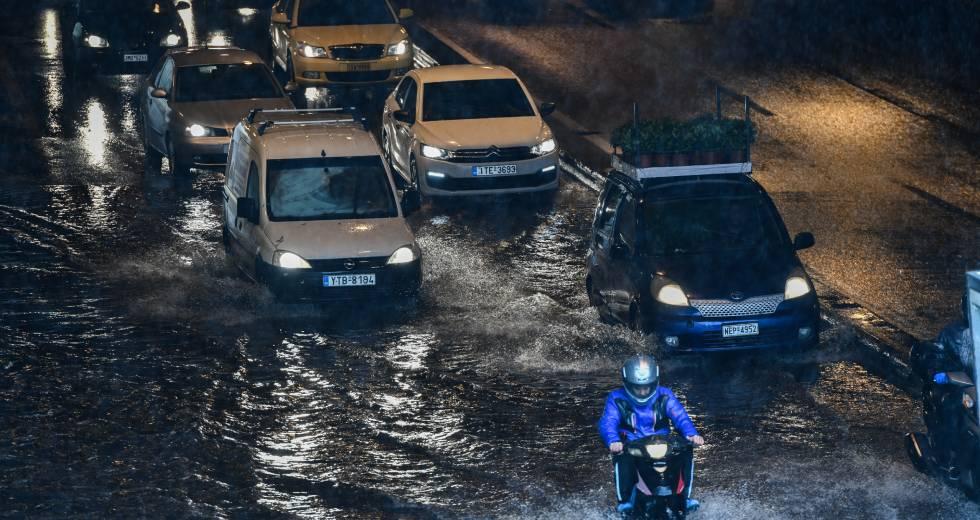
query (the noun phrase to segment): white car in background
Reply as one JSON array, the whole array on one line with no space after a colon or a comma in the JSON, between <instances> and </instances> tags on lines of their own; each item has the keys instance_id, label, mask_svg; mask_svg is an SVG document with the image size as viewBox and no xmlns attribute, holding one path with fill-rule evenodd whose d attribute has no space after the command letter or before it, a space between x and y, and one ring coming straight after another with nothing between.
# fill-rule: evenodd
<instances>
[{"instance_id":1,"label":"white car in background","mask_svg":"<svg viewBox=\"0 0 980 520\"><path fill-rule=\"evenodd\" d=\"M553 102L536 106L525 86L514 73L505 67L486 65L453 65L414 70L407 74L385 103L382 122L382 148L393 169L409 184L415 186L423 196L489 195L557 190L558 185L558 146L550 128L542 118L555 110Z\"/></svg>"}]
</instances>

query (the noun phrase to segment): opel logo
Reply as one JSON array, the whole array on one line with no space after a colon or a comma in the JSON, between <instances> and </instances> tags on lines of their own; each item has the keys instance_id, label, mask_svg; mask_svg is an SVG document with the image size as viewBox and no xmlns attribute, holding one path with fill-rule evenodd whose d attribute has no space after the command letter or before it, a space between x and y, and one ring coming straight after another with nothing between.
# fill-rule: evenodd
<instances>
[{"instance_id":1,"label":"opel logo","mask_svg":"<svg viewBox=\"0 0 980 520\"><path fill-rule=\"evenodd\" d=\"M349 259L344 262L344 267L348 270L352 270L357 266L356 261L352 259Z\"/></svg>"},{"instance_id":2,"label":"opel logo","mask_svg":"<svg viewBox=\"0 0 980 520\"><path fill-rule=\"evenodd\" d=\"M734 301L741 301L745 299L745 294L741 292L737 291L735 291L730 295L730 299Z\"/></svg>"}]
</instances>

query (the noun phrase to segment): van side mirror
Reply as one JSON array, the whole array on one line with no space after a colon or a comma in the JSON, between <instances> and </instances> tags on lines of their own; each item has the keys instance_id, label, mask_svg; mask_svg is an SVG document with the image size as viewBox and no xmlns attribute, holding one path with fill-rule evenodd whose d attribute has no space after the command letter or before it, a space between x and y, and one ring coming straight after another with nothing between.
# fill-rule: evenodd
<instances>
[{"instance_id":1,"label":"van side mirror","mask_svg":"<svg viewBox=\"0 0 980 520\"><path fill-rule=\"evenodd\" d=\"M159 99L166 99L168 94L166 90L160 88L156 88L151 91L151 97Z\"/></svg>"},{"instance_id":2,"label":"van side mirror","mask_svg":"<svg viewBox=\"0 0 980 520\"><path fill-rule=\"evenodd\" d=\"M413 9L407 8L402 8L399 12L399 18L403 20L411 18L415 15Z\"/></svg>"},{"instance_id":3,"label":"van side mirror","mask_svg":"<svg viewBox=\"0 0 980 520\"><path fill-rule=\"evenodd\" d=\"M410 125L414 124L414 119L411 114L407 111L403 110L400 110L393 112L392 117L397 121L406 124Z\"/></svg>"},{"instance_id":4,"label":"van side mirror","mask_svg":"<svg viewBox=\"0 0 980 520\"><path fill-rule=\"evenodd\" d=\"M175 9L179 11L182 10L190 9L191 7L190 3L186 1L180 1L175 4Z\"/></svg>"},{"instance_id":5,"label":"van side mirror","mask_svg":"<svg viewBox=\"0 0 980 520\"><path fill-rule=\"evenodd\" d=\"M541 104L539 108L539 112L542 117L548 116L554 113L557 107L556 103L552 102L546 102Z\"/></svg>"},{"instance_id":6,"label":"van side mirror","mask_svg":"<svg viewBox=\"0 0 980 520\"><path fill-rule=\"evenodd\" d=\"M401 200L401 205L404 216L408 216L420 210L421 206L421 197L420 192L415 189L408 189L404 191Z\"/></svg>"},{"instance_id":7,"label":"van side mirror","mask_svg":"<svg viewBox=\"0 0 980 520\"><path fill-rule=\"evenodd\" d=\"M257 202L255 199L243 197L237 198L237 216L246 220L254 224L259 224L259 214Z\"/></svg>"},{"instance_id":8,"label":"van side mirror","mask_svg":"<svg viewBox=\"0 0 980 520\"><path fill-rule=\"evenodd\" d=\"M796 251L808 249L815 245L815 239L813 234L809 232L804 232L796 235L794 239L794 247Z\"/></svg>"}]
</instances>

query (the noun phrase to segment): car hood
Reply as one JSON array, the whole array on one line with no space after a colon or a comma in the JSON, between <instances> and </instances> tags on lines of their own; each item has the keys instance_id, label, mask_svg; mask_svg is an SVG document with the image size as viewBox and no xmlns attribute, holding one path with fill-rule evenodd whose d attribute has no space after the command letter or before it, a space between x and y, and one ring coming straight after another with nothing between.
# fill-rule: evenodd
<instances>
[{"instance_id":1,"label":"car hood","mask_svg":"<svg viewBox=\"0 0 980 520\"><path fill-rule=\"evenodd\" d=\"M421 122L417 124L416 132L422 143L450 150L495 147L499 148L523 146L533 146L551 137L551 131L540 118L536 117L520 117Z\"/></svg>"},{"instance_id":2,"label":"car hood","mask_svg":"<svg viewBox=\"0 0 980 520\"><path fill-rule=\"evenodd\" d=\"M796 269L801 266L793 254L766 252L760 249L742 254L679 255L659 260L657 271L682 287L686 294L693 299L731 299L733 294L741 294L743 298L784 293L786 278Z\"/></svg>"},{"instance_id":3,"label":"car hood","mask_svg":"<svg viewBox=\"0 0 980 520\"><path fill-rule=\"evenodd\" d=\"M181 119L188 124L198 124L211 127L232 130L242 118L246 116L252 108L275 109L292 109L293 105L288 98L268 98L266 99L255 99L197 102L175 103L175 108Z\"/></svg>"},{"instance_id":4,"label":"car hood","mask_svg":"<svg viewBox=\"0 0 980 520\"><path fill-rule=\"evenodd\" d=\"M398 24L385 24L383 25L360 25L316 27L299 27L292 30L293 40L316 46L327 48L336 45L346 45L358 43L365 44L383 44L396 43L409 37L404 27Z\"/></svg>"},{"instance_id":5,"label":"car hood","mask_svg":"<svg viewBox=\"0 0 980 520\"><path fill-rule=\"evenodd\" d=\"M322 221L284 222L270 222L266 230L268 238L280 249L292 252L308 260L317 260L389 256L400 247L414 244L414 236L404 219L398 218Z\"/></svg>"}]
</instances>

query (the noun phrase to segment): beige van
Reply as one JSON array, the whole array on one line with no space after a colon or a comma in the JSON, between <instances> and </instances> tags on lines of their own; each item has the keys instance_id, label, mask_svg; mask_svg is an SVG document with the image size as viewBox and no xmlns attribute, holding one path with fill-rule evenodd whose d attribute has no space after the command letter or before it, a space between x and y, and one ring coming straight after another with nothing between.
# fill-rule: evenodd
<instances>
[{"instance_id":1,"label":"beige van","mask_svg":"<svg viewBox=\"0 0 980 520\"><path fill-rule=\"evenodd\" d=\"M230 147L224 189L224 215L223 234L228 254L254 279L268 285L279 298L292 301L327 301L377 297L414 296L421 287L421 254L413 233L405 221L405 212L417 197L407 196L405 206L398 199L393 179L375 140L360 119L341 109L253 111L235 127Z\"/></svg>"}]
</instances>

